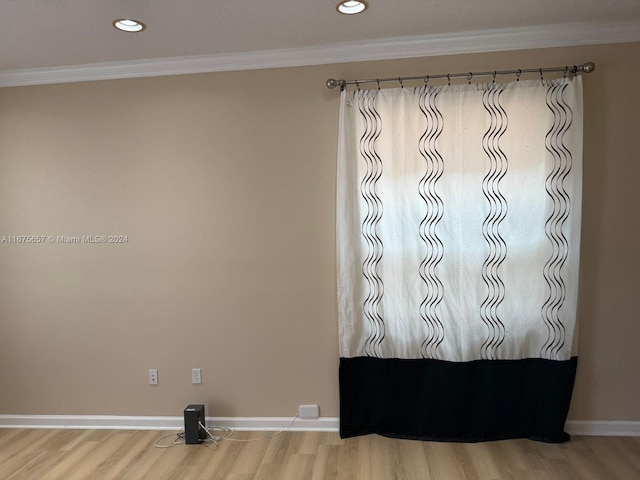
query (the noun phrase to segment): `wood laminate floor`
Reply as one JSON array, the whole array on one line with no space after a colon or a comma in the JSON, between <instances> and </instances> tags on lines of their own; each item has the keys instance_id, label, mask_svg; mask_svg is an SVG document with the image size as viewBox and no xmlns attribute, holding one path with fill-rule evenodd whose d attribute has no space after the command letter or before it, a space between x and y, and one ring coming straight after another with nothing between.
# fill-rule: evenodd
<instances>
[{"instance_id":1,"label":"wood laminate floor","mask_svg":"<svg viewBox=\"0 0 640 480\"><path fill-rule=\"evenodd\" d=\"M374 435L341 440L337 433L301 432L286 432L270 437L265 432L236 432L232 438L258 440L247 442L222 440L219 445L183 445L162 449L153 447L159 436L172 432L144 431L0 429L0 479L76 480L97 479L140 480L198 479L207 480L326 480L330 479L349 480L603 480L640 480L640 437L576 437L564 444L547 444L524 440L515 440L470 444L425 442L391 439ZM172 438L167 438L164 444L171 442Z\"/></svg>"}]
</instances>

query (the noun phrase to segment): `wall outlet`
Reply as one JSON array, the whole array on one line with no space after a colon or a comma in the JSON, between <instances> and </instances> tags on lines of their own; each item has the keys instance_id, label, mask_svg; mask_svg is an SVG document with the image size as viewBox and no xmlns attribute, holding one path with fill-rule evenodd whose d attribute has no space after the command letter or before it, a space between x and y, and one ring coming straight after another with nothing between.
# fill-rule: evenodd
<instances>
[{"instance_id":1,"label":"wall outlet","mask_svg":"<svg viewBox=\"0 0 640 480\"><path fill-rule=\"evenodd\" d=\"M149 385L158 385L158 370L156 369L149 369L148 372L148 379Z\"/></svg>"},{"instance_id":2,"label":"wall outlet","mask_svg":"<svg viewBox=\"0 0 640 480\"><path fill-rule=\"evenodd\" d=\"M298 415L300 419L319 419L319 409L318 405L299 405L299 413Z\"/></svg>"},{"instance_id":3,"label":"wall outlet","mask_svg":"<svg viewBox=\"0 0 640 480\"><path fill-rule=\"evenodd\" d=\"M196 368L192 369L192 384L201 384L202 382L201 373L201 369L199 368Z\"/></svg>"}]
</instances>

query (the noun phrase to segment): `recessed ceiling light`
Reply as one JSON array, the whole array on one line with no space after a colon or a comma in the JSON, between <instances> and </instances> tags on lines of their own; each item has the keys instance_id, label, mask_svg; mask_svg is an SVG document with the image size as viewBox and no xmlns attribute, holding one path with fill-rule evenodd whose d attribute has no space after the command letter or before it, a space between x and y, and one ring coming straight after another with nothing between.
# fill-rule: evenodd
<instances>
[{"instance_id":1,"label":"recessed ceiling light","mask_svg":"<svg viewBox=\"0 0 640 480\"><path fill-rule=\"evenodd\" d=\"M147 28L144 23L137 20L131 19L118 19L112 23L114 27L122 31L129 32L138 32L142 31Z\"/></svg>"},{"instance_id":2,"label":"recessed ceiling light","mask_svg":"<svg viewBox=\"0 0 640 480\"><path fill-rule=\"evenodd\" d=\"M337 11L343 14L349 15L356 14L360 13L364 11L368 8L368 3L365 1L357 1L350 0L346 1L342 1L338 3L336 7Z\"/></svg>"}]
</instances>

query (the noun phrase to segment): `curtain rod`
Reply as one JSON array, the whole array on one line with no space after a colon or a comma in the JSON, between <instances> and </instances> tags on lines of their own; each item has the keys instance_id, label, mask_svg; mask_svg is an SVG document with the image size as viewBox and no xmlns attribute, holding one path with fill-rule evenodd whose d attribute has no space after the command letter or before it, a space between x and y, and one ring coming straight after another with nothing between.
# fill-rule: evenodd
<instances>
[{"instance_id":1,"label":"curtain rod","mask_svg":"<svg viewBox=\"0 0 640 480\"><path fill-rule=\"evenodd\" d=\"M466 78L470 81L476 77L494 77L498 75L503 75L514 74L519 78L522 73L539 73L542 77L545 72L564 72L565 75L570 74L575 75L583 73L590 73L594 71L596 65L592 62L587 62L580 65L557 67L552 67L525 69L495 71L485 72L473 72L416 76L406 77L382 78L358 80L337 80L330 77L325 83L328 89L332 89L339 86L341 90L345 89L347 85L355 85L359 87L360 84L371 83L377 83L378 85L383 82L399 82L402 86L402 82L406 80L419 80L423 79L426 83L431 79L441 79L445 78L449 80L452 78Z\"/></svg>"}]
</instances>

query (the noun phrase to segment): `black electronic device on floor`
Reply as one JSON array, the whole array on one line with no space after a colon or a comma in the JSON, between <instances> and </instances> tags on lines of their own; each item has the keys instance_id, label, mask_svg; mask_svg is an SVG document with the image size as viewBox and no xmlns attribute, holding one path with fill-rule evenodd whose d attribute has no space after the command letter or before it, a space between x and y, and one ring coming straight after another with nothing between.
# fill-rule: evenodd
<instances>
[{"instance_id":1,"label":"black electronic device on floor","mask_svg":"<svg viewBox=\"0 0 640 480\"><path fill-rule=\"evenodd\" d=\"M200 404L193 404L186 407L184 411L185 444L197 444L201 443L206 439L207 435L205 428L206 424L204 405Z\"/></svg>"}]
</instances>

